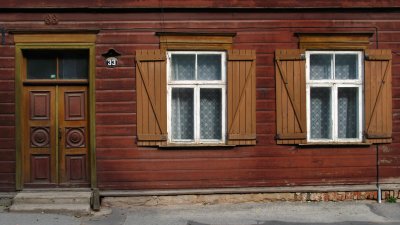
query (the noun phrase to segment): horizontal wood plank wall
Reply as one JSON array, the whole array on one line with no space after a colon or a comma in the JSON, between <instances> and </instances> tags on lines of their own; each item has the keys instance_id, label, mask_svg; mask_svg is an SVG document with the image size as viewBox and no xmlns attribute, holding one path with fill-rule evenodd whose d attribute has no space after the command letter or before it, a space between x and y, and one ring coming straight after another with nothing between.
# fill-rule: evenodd
<instances>
[{"instance_id":1,"label":"horizontal wood plank wall","mask_svg":"<svg viewBox=\"0 0 400 225\"><path fill-rule=\"evenodd\" d=\"M344 1L327 0L323 1L318 0L298 1L289 0L271 1L260 0L246 1L231 1L209 0L192 0L181 2L183 1L171 0L163 0L162 7L169 8L183 7L184 8L193 8L197 7L206 8L221 8L230 7L237 8L237 7L278 8L294 7L299 8L322 7L320 8L333 7L338 8L347 7L353 8L360 7L364 7L368 8L375 7L395 7L400 5L397 1L391 0L383 0L371 2L370 0L348 1L342 0ZM43 7L50 8L54 7L57 8L61 7L78 8L90 7L95 8L99 7L104 8L110 7L111 8L122 8L126 7L139 8L156 8L160 7L160 2L157 0L137 1L123 0L116 1L98 0L94 2L89 0L85 0L76 2L71 2L60 0L23 1L13 0L2 0L1 7L8 8L38 8Z\"/></svg>"},{"instance_id":2,"label":"horizontal wood plank wall","mask_svg":"<svg viewBox=\"0 0 400 225\"><path fill-rule=\"evenodd\" d=\"M357 184L373 183L376 179L376 158L375 146L364 146L300 147L293 145L277 145L274 138L276 133L274 50L279 49L298 49L298 40L293 32L375 32L375 26L379 29L379 48L392 49L400 52L400 13L391 13L345 12L341 11L318 13L238 13L163 13L131 13L127 12L102 14L78 13L55 13L60 23L50 28L86 29L100 29L96 45L96 144L98 184L101 189L161 189L270 186L306 185ZM136 96L135 51L143 49L159 49L159 38L154 32L235 32L233 49L254 49L257 55L256 76L256 119L257 146L226 148L174 149L165 150L154 148L136 147ZM0 188L9 188L13 183L14 159L12 155L14 147L14 137L10 131L14 129L13 115L14 111L13 48L9 45L1 46L0 91L0 111ZM379 146L381 182L389 182L400 177L400 57L393 53L392 79L393 85L393 143ZM44 13L0 14L0 20L8 29L49 29L43 22ZM106 68L102 54L106 52L112 47L121 54L117 68ZM376 34L370 40L370 48L376 48Z\"/></svg>"},{"instance_id":3,"label":"horizontal wood plank wall","mask_svg":"<svg viewBox=\"0 0 400 225\"><path fill-rule=\"evenodd\" d=\"M15 92L14 69L14 55L15 51L9 36L7 34L4 45L0 45L0 191L11 191L15 189L15 137Z\"/></svg>"}]
</instances>

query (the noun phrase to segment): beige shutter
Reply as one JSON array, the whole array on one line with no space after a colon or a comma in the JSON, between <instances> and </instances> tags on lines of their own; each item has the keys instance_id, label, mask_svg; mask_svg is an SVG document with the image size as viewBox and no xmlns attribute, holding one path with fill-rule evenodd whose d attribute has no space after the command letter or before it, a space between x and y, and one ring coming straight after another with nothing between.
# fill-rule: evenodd
<instances>
[{"instance_id":1,"label":"beige shutter","mask_svg":"<svg viewBox=\"0 0 400 225\"><path fill-rule=\"evenodd\" d=\"M228 91L227 89L227 106L228 122L227 120L228 127L227 144L234 145L256 145L256 78L255 74L256 64L256 54L254 50L233 50L228 52L227 84Z\"/></svg>"},{"instance_id":2,"label":"beige shutter","mask_svg":"<svg viewBox=\"0 0 400 225\"><path fill-rule=\"evenodd\" d=\"M365 109L365 129L364 131L366 142L371 143L390 143L392 140L392 84L391 63L392 57L391 50L369 49L371 50L365 50L365 60L364 64L365 68L364 89Z\"/></svg>"},{"instance_id":3,"label":"beige shutter","mask_svg":"<svg viewBox=\"0 0 400 225\"><path fill-rule=\"evenodd\" d=\"M306 97L305 64L305 54L304 50L298 49L294 49L292 50L276 50L275 55L276 88L276 111L277 133L276 138L278 144L295 144L306 143L307 132L306 123Z\"/></svg>"},{"instance_id":4,"label":"beige shutter","mask_svg":"<svg viewBox=\"0 0 400 225\"><path fill-rule=\"evenodd\" d=\"M138 145L143 146L159 146L167 144L167 103L166 90L167 86L166 79L166 52L161 50L138 50L136 53L136 85L137 107L137 135Z\"/></svg>"}]
</instances>

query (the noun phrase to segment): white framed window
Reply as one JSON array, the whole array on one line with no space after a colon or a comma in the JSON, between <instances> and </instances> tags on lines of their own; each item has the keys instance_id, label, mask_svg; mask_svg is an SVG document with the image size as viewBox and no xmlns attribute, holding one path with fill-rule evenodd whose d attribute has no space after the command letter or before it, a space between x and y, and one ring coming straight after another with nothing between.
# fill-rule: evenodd
<instances>
[{"instance_id":1,"label":"white framed window","mask_svg":"<svg viewBox=\"0 0 400 225\"><path fill-rule=\"evenodd\" d=\"M363 63L361 51L308 51L306 54L306 77L307 119L307 142L362 142L363 100Z\"/></svg>"},{"instance_id":2,"label":"white framed window","mask_svg":"<svg viewBox=\"0 0 400 225\"><path fill-rule=\"evenodd\" d=\"M169 51L167 54L167 113L168 143L191 144L213 143L218 144L225 143L226 128L226 53L217 51Z\"/></svg>"}]
</instances>

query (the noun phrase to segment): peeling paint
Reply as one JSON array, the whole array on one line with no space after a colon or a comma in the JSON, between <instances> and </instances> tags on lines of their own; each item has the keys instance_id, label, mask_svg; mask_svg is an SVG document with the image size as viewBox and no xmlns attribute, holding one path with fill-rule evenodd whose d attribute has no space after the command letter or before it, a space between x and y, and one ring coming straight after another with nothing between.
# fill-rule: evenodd
<instances>
[{"instance_id":1,"label":"peeling paint","mask_svg":"<svg viewBox=\"0 0 400 225\"><path fill-rule=\"evenodd\" d=\"M380 162L380 164L390 164L394 161L391 160L381 159Z\"/></svg>"},{"instance_id":2,"label":"peeling paint","mask_svg":"<svg viewBox=\"0 0 400 225\"><path fill-rule=\"evenodd\" d=\"M382 146L381 147L381 148L384 153L388 153L392 151L391 147L387 146L388 145L384 145Z\"/></svg>"}]
</instances>

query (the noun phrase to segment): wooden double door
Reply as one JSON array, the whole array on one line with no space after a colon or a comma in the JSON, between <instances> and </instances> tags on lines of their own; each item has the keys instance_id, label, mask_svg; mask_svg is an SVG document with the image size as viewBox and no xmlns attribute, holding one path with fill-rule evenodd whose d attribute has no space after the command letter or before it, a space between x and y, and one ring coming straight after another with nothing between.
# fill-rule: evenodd
<instances>
[{"instance_id":1,"label":"wooden double door","mask_svg":"<svg viewBox=\"0 0 400 225\"><path fill-rule=\"evenodd\" d=\"M85 187L89 186L89 160L88 151L89 147L88 112L87 86L67 86L55 85L53 86L25 86L23 91L22 126L23 138L23 175L24 187Z\"/></svg>"}]
</instances>

